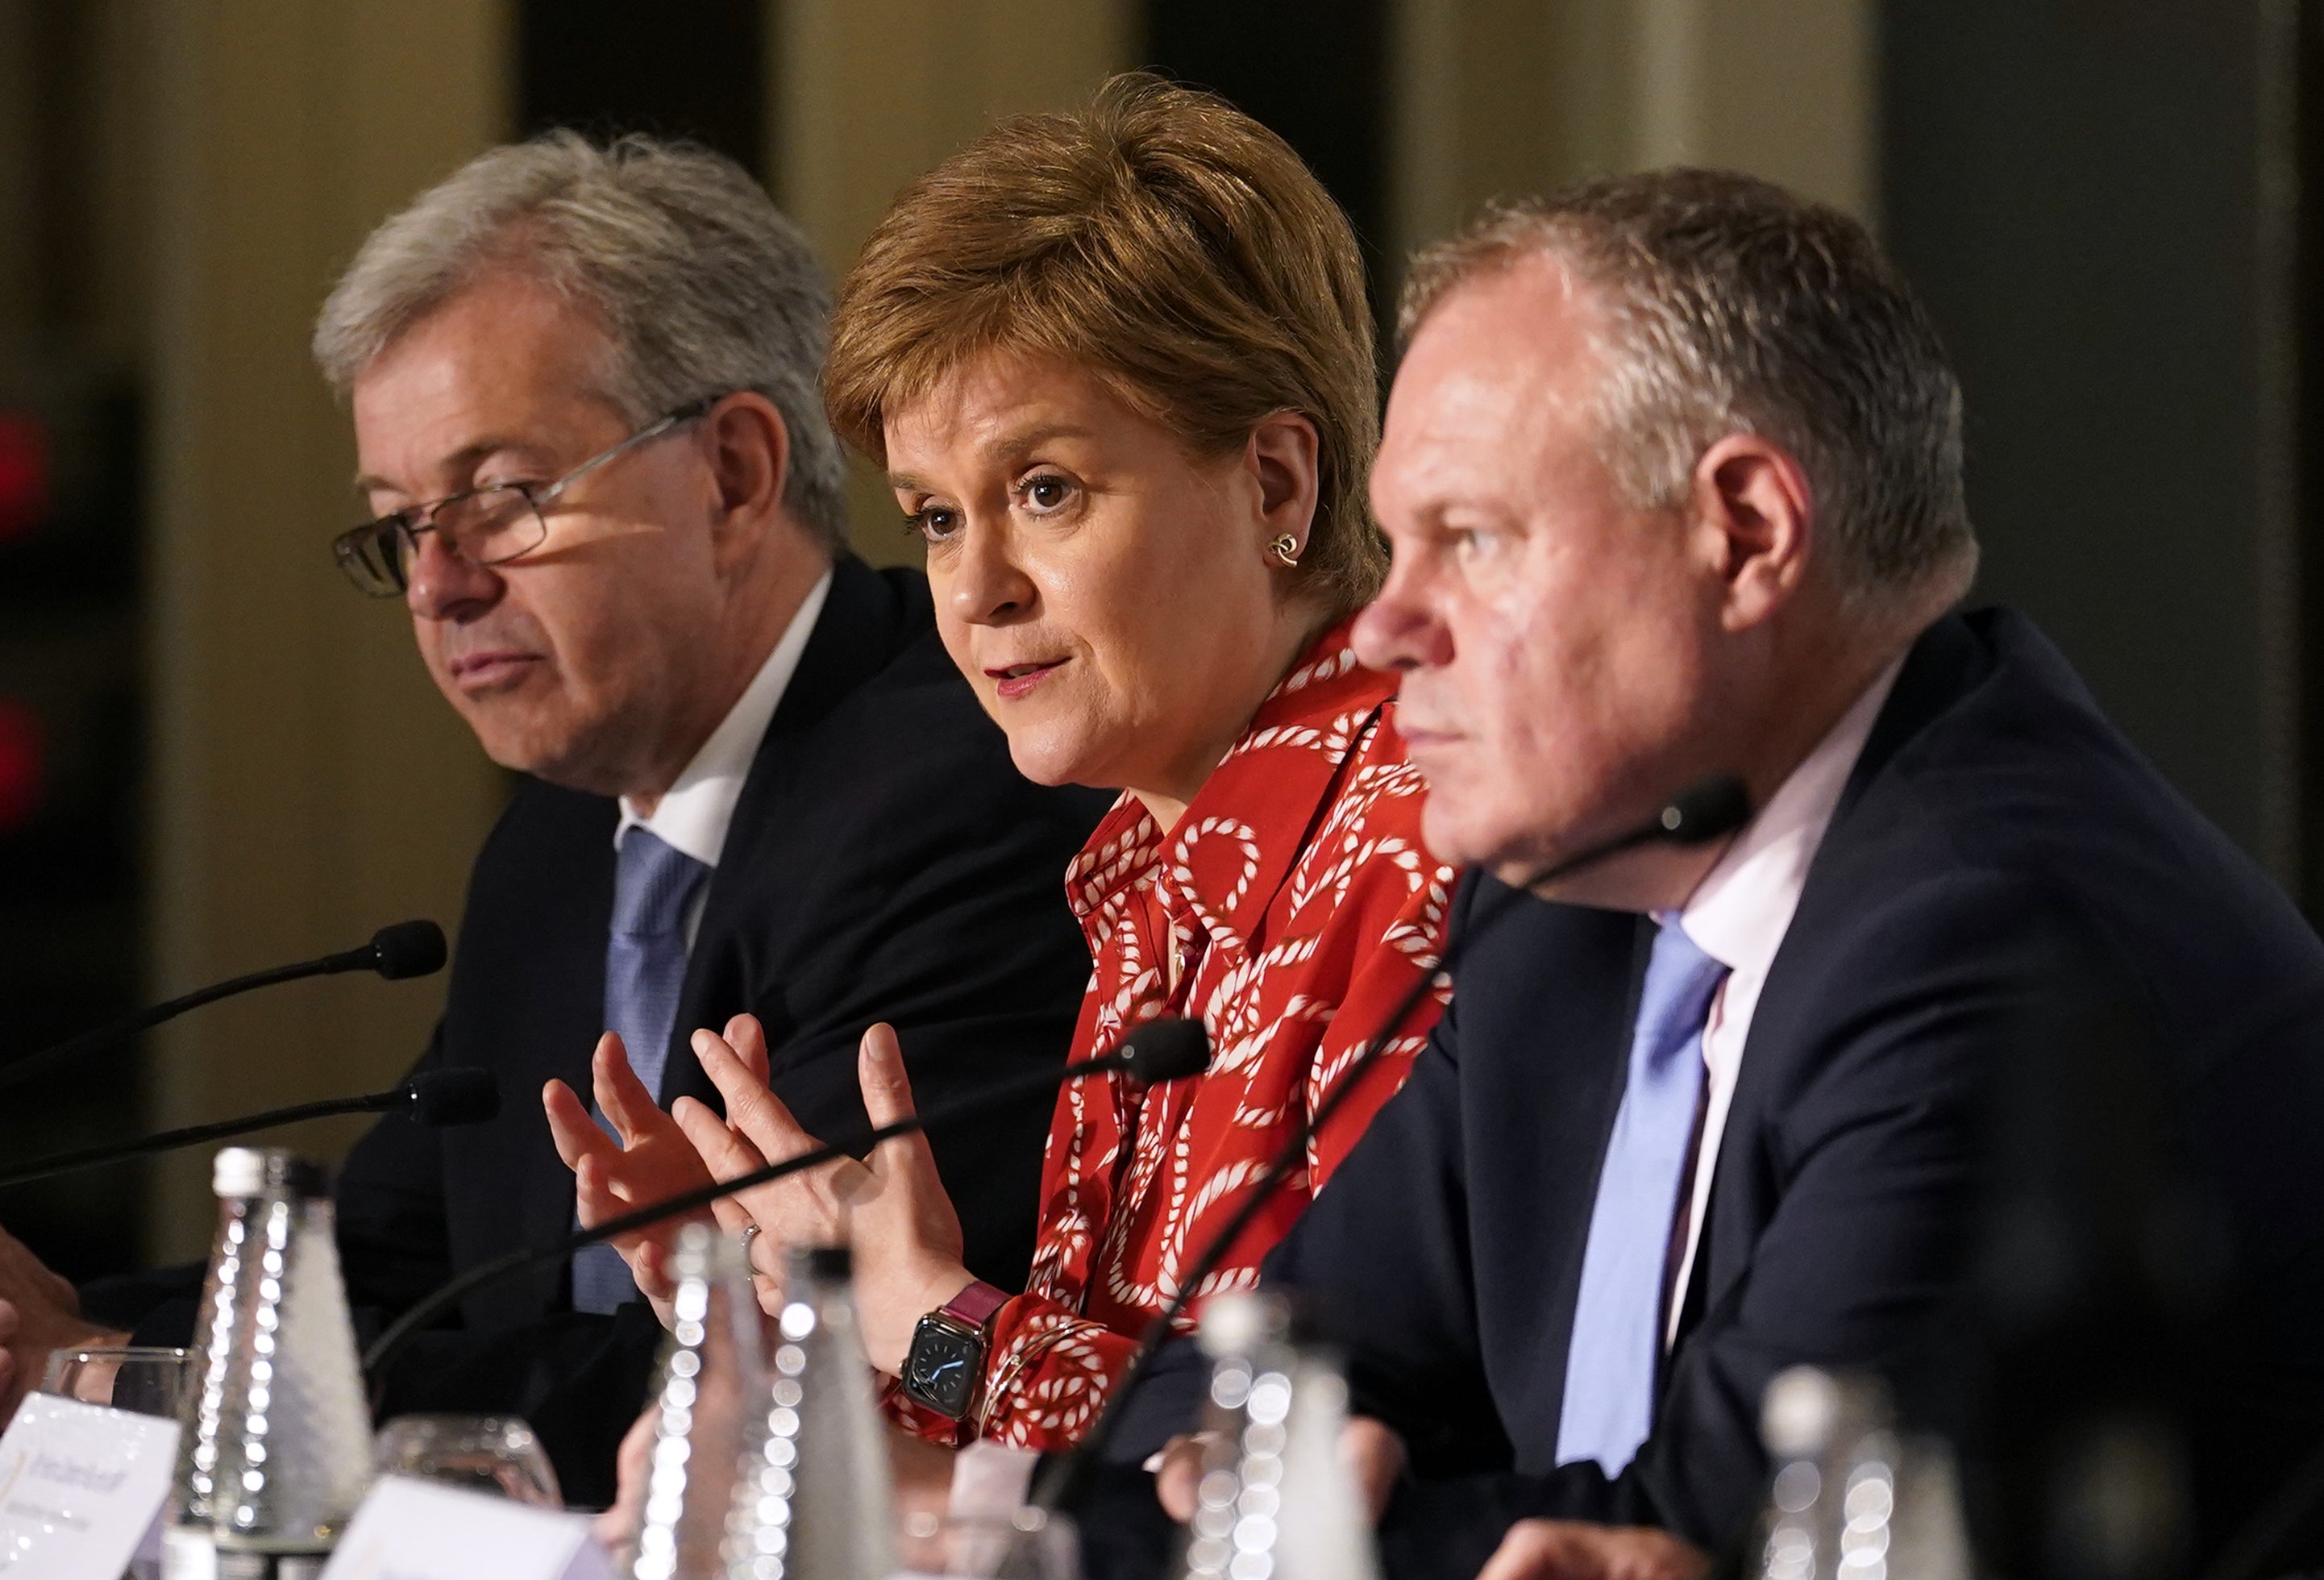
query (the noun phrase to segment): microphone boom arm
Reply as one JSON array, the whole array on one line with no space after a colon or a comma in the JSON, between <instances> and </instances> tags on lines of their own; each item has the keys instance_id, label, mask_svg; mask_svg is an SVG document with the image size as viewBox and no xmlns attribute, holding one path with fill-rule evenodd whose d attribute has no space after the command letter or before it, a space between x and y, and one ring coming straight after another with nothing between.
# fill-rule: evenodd
<instances>
[{"instance_id":1,"label":"microphone boom arm","mask_svg":"<svg viewBox=\"0 0 2324 1580\"><path fill-rule=\"evenodd\" d=\"M48 1048L0 1061L0 1090L17 1085L61 1063L124 1041L192 1010L246 992L309 977L370 969L393 979L430 974L443 965L443 936L432 922L404 922L383 929L365 945L308 961L262 970L203 987L124 1017Z\"/></svg>"},{"instance_id":2,"label":"microphone boom arm","mask_svg":"<svg viewBox=\"0 0 2324 1580\"><path fill-rule=\"evenodd\" d=\"M383 1112L407 1101L407 1090L401 1088L392 1092L309 1102L243 1118L224 1120L157 1133L132 1142L109 1144L54 1155L0 1175L0 1189L89 1167L193 1146L208 1141L228 1139L307 1120L350 1113Z\"/></svg>"},{"instance_id":3,"label":"microphone boom arm","mask_svg":"<svg viewBox=\"0 0 2324 1580\"><path fill-rule=\"evenodd\" d=\"M416 1123L432 1129L478 1123L496 1115L499 1104L498 1081L488 1072L472 1067L420 1071L391 1090L354 1096L325 1099L164 1132L132 1140L56 1154L0 1174L0 1189L79 1169L253 1133L306 1120L350 1113L402 1112Z\"/></svg>"},{"instance_id":4,"label":"microphone boom arm","mask_svg":"<svg viewBox=\"0 0 2324 1580\"><path fill-rule=\"evenodd\" d=\"M49 1048L0 1064L0 1087L15 1085L58 1064L124 1041L191 1010L245 992L346 967L330 967L317 960L273 968L218 983L144 1009Z\"/></svg>"}]
</instances>

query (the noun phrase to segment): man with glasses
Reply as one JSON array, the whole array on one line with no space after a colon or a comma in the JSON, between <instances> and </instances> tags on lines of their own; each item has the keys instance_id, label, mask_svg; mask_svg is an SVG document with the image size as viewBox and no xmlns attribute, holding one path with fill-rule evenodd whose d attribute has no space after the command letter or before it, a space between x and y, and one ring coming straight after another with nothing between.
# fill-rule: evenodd
<instances>
[{"instance_id":1,"label":"man with glasses","mask_svg":"<svg viewBox=\"0 0 2324 1580\"><path fill-rule=\"evenodd\" d=\"M492 1123L438 1132L390 1118L355 1149L337 1188L341 1246L359 1321L384 1320L465 1269L573 1227L576 1188L535 1094L563 1119L626 1135L644 1104L717 1099L687 1042L746 1011L765 1024L773 1086L818 1134L862 1127L855 1047L872 1021L893 1022L927 1106L1063 1058L1089 965L1061 882L1104 799L1028 783L937 642L926 581L913 571L875 571L844 553L844 461L819 405L828 293L807 244L742 171L720 157L632 138L604 150L559 133L484 155L378 229L330 296L314 337L318 364L352 406L368 522L336 539L337 562L364 593L405 602L427 669L493 761L525 776L475 864L442 1021L421 1067L482 1066L500 1075L503 1112ZM618 1254L598 1247L563 1267L479 1288L460 1306L459 1330L426 1334L389 1381L386 1409L511 1410L532 1420L576 1503L610 1499L614 1445L638 1410L660 1332ZM978 1275L1010 1288L1026 1278L1047 1104L931 1139ZM88 1293L91 1314L182 1343L191 1299L153 1303L151 1281Z\"/></svg>"},{"instance_id":2,"label":"man with glasses","mask_svg":"<svg viewBox=\"0 0 2324 1580\"><path fill-rule=\"evenodd\" d=\"M548 509L573 483L622 455L711 412L720 398L714 395L696 399L586 460L562 476L546 484L510 483L463 490L428 504L398 509L352 529L334 540L333 551L341 568L358 588L374 597L406 596L422 534L433 532L450 552L480 567L498 567L530 555L548 541Z\"/></svg>"}]
</instances>

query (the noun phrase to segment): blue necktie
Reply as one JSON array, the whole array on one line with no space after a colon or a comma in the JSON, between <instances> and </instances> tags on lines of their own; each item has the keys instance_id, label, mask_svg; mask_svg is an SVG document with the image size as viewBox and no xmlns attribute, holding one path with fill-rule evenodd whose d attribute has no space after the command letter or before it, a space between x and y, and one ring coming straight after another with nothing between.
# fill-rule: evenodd
<instances>
[{"instance_id":1,"label":"blue necktie","mask_svg":"<svg viewBox=\"0 0 2324 1580\"><path fill-rule=\"evenodd\" d=\"M659 1091L688 961L685 927L687 907L711 869L658 838L642 826L632 826L621 836L606 957L604 1010L605 1029L621 1034L633 1071L650 1092ZM573 1303L576 1310L609 1313L637 1293L626 1264L611 1246L596 1244L576 1254L573 1267ZM599 1112L598 1123L613 1134L613 1125Z\"/></svg>"},{"instance_id":2,"label":"blue necktie","mask_svg":"<svg viewBox=\"0 0 2324 1580\"><path fill-rule=\"evenodd\" d=\"M1646 968L1623 1095L1601 1170L1591 1222L1570 1344L1557 1444L1558 1463L1595 1460L1610 1477L1628 1464L1651 1428L1656 1363L1662 1347L1663 1293L1672 1234L1704 1077L1702 1040L1710 1005L1727 968L1695 947L1674 919L1662 924Z\"/></svg>"}]
</instances>

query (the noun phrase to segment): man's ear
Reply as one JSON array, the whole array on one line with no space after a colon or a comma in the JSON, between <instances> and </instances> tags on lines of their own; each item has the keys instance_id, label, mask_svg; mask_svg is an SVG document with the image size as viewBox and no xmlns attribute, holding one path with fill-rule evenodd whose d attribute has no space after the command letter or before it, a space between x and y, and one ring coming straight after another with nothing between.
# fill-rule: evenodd
<instances>
[{"instance_id":1,"label":"man's ear","mask_svg":"<svg viewBox=\"0 0 2324 1580\"><path fill-rule=\"evenodd\" d=\"M1722 624L1730 631L1748 629L1763 622L1802 586L1817 547L1813 495L1803 467L1783 448L1757 435L1731 434L1712 444L1696 463L1692 485L1693 514L1725 587Z\"/></svg>"},{"instance_id":2,"label":"man's ear","mask_svg":"<svg viewBox=\"0 0 2324 1580\"><path fill-rule=\"evenodd\" d=\"M786 423L770 401L754 392L743 392L723 400L704 420L704 439L714 485L713 520L714 551L722 570L741 562L755 546L766 523L779 512L788 477L789 443Z\"/></svg>"}]
</instances>

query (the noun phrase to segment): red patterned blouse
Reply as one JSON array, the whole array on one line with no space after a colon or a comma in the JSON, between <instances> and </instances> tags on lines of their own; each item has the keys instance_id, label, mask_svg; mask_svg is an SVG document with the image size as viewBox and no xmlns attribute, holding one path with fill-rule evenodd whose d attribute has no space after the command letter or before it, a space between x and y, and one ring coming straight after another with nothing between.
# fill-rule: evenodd
<instances>
[{"instance_id":1,"label":"red patterned blouse","mask_svg":"<svg viewBox=\"0 0 2324 1580\"><path fill-rule=\"evenodd\" d=\"M1394 680L1359 666L1344 624L1319 638L1271 695L1167 837L1132 796L1122 797L1067 872L1067 893L1090 944L1095 969L1074 1038L1074 1058L1102 1053L1137 1023L1166 1015L1198 1014L1213 1039L1213 1067L1203 1076L1148 1088L1117 1075L1069 1085L1061 1095L1045 1160L1039 1226L1029 1288L996 1315L981 1431L1000 1442L1047 1451L1070 1446L1086 1431L1143 1329L1176 1291L1177 1273L1235 1211L1299 1115L1314 1107L1420 973L1434 970L1454 872L1429 855L1420 836L1424 786L1394 727ZM1405 1078L1444 1001L1440 987L1309 1148L1309 1160L1190 1304L1190 1322L1205 1295L1255 1283L1258 1265ZM907 1407L913 1426L943 1442L957 1438L954 1424Z\"/></svg>"}]
</instances>

